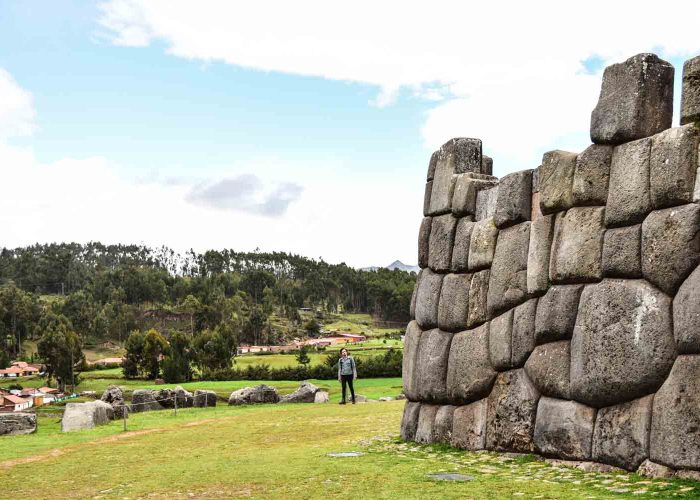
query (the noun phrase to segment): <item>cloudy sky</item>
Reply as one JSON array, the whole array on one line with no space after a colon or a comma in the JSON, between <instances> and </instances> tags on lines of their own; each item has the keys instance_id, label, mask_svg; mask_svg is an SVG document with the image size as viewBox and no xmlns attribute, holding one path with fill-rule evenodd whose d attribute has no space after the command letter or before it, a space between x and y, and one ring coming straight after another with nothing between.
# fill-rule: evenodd
<instances>
[{"instance_id":1,"label":"cloudy sky","mask_svg":"<svg viewBox=\"0 0 700 500\"><path fill-rule=\"evenodd\" d=\"M430 152L455 135L483 138L485 152L494 158L495 175L537 166L544 152L551 149L582 150L588 143L589 113L595 105L603 66L651 50L674 64L679 82L683 60L700 53L700 2L588 1L571 5L565 2L368 2L253 2L154 0L113 0L98 2L51 0L27 2L0 0L0 219L0 246L11 247L39 242L67 241L169 245L177 250L217 248L283 250L354 266L385 265L396 259L415 265L425 172Z\"/></svg>"}]
</instances>

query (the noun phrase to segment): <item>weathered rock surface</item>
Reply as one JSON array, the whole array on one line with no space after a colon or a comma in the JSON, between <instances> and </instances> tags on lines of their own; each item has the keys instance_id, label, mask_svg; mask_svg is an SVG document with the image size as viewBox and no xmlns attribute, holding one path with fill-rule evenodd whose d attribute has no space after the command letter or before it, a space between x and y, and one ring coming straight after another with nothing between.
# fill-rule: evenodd
<instances>
[{"instance_id":1,"label":"weathered rock surface","mask_svg":"<svg viewBox=\"0 0 700 500\"><path fill-rule=\"evenodd\" d=\"M591 447L596 410L590 407L571 401L542 397L539 401L534 436L535 447L540 454L547 456L555 456L575 460L585 460L591 458Z\"/></svg>"},{"instance_id":2,"label":"weathered rock surface","mask_svg":"<svg viewBox=\"0 0 700 500\"><path fill-rule=\"evenodd\" d=\"M537 305L538 299L532 299L518 306L514 310L512 331L511 354L511 365L514 367L522 367L535 347L535 324Z\"/></svg>"},{"instance_id":3,"label":"weathered rock surface","mask_svg":"<svg viewBox=\"0 0 700 500\"><path fill-rule=\"evenodd\" d=\"M445 405L444 406L440 406L435 416L433 431L433 436L434 442L449 444L452 438L453 419L453 415L457 406Z\"/></svg>"},{"instance_id":4,"label":"weathered rock surface","mask_svg":"<svg viewBox=\"0 0 700 500\"><path fill-rule=\"evenodd\" d=\"M281 397L279 403L314 403L316 394L319 390L319 388L313 384L307 381L302 381L298 389L294 392L288 395Z\"/></svg>"},{"instance_id":5,"label":"weathered rock surface","mask_svg":"<svg viewBox=\"0 0 700 500\"><path fill-rule=\"evenodd\" d=\"M427 182L425 188L424 192L423 211L423 216L427 216L431 215L430 203L431 201L433 181L432 180Z\"/></svg>"},{"instance_id":6,"label":"weathered rock surface","mask_svg":"<svg viewBox=\"0 0 700 500\"><path fill-rule=\"evenodd\" d=\"M263 384L252 387L248 387L232 392L227 403L231 405L273 403L278 403L280 399L277 389L273 387Z\"/></svg>"},{"instance_id":7,"label":"weathered rock surface","mask_svg":"<svg viewBox=\"0 0 700 500\"><path fill-rule=\"evenodd\" d=\"M453 424L451 445L455 447L470 450L480 450L485 448L486 442L487 404L487 399L482 399L467 405L457 407L453 414Z\"/></svg>"},{"instance_id":8,"label":"weathered rock surface","mask_svg":"<svg viewBox=\"0 0 700 500\"><path fill-rule=\"evenodd\" d=\"M447 274L443 280L439 305L438 316L438 328L448 331L457 331L466 329L468 317L469 292L472 276L471 274Z\"/></svg>"},{"instance_id":9,"label":"weathered rock surface","mask_svg":"<svg viewBox=\"0 0 700 500\"><path fill-rule=\"evenodd\" d=\"M417 368L417 358L421 336L422 332L416 321L412 321L408 325L404 339L402 371L403 388L405 394L409 400L414 401L418 399L418 390L419 384Z\"/></svg>"},{"instance_id":10,"label":"weathered rock surface","mask_svg":"<svg viewBox=\"0 0 700 500\"><path fill-rule=\"evenodd\" d=\"M437 165L438 158L440 154L440 150L435 150L431 155L429 162L428 170L426 180L431 182L434 178Z\"/></svg>"},{"instance_id":11,"label":"weathered rock surface","mask_svg":"<svg viewBox=\"0 0 700 500\"><path fill-rule=\"evenodd\" d=\"M697 267L683 283L680 287L673 301L673 316L674 334L677 345L678 352L684 354L696 354L700 353L700 267Z\"/></svg>"},{"instance_id":12,"label":"weathered rock surface","mask_svg":"<svg viewBox=\"0 0 700 500\"><path fill-rule=\"evenodd\" d=\"M137 389L132 394L132 402L130 406L130 410L135 413L139 412L161 410L165 408L159 401L159 391L143 389Z\"/></svg>"},{"instance_id":13,"label":"weathered rock surface","mask_svg":"<svg viewBox=\"0 0 700 500\"><path fill-rule=\"evenodd\" d=\"M490 157L482 154L482 165L481 170L482 174L489 175L493 175L493 159Z\"/></svg>"},{"instance_id":14,"label":"weathered rock surface","mask_svg":"<svg viewBox=\"0 0 700 500\"><path fill-rule=\"evenodd\" d=\"M453 166L445 162L437 162L434 179L428 183L431 187L431 191L429 197L426 193L426 200L428 207L426 215L439 215L451 212L451 203L454 189L455 177Z\"/></svg>"},{"instance_id":15,"label":"weathered rock surface","mask_svg":"<svg viewBox=\"0 0 700 500\"><path fill-rule=\"evenodd\" d=\"M499 185L494 185L493 187L480 190L477 194L475 212L474 216L476 221L480 221L494 216L496 208L498 195Z\"/></svg>"},{"instance_id":16,"label":"weathered rock surface","mask_svg":"<svg viewBox=\"0 0 700 500\"><path fill-rule=\"evenodd\" d=\"M423 329L428 329L437 326L438 322L438 309L440 293L442 285L443 275L435 273L429 269L424 269L421 273L416 285L417 289L416 296L415 319Z\"/></svg>"},{"instance_id":17,"label":"weathered rock surface","mask_svg":"<svg viewBox=\"0 0 700 500\"><path fill-rule=\"evenodd\" d=\"M429 266L433 271L442 272L446 272L450 270L452 257L452 249L454 245L454 238L457 219L450 214L434 217L431 224L429 255Z\"/></svg>"},{"instance_id":18,"label":"weathered rock surface","mask_svg":"<svg viewBox=\"0 0 700 500\"><path fill-rule=\"evenodd\" d=\"M471 328L488 320L489 315L487 305L488 289L490 278L490 270L485 270L474 273L472 278L469 293L468 328Z\"/></svg>"},{"instance_id":19,"label":"weathered rock surface","mask_svg":"<svg viewBox=\"0 0 700 500\"><path fill-rule=\"evenodd\" d=\"M538 294L543 293L547 290L549 283L549 274L550 256L555 218L554 214L537 218L531 223L527 267L527 289L529 294Z\"/></svg>"},{"instance_id":20,"label":"weathered rock surface","mask_svg":"<svg viewBox=\"0 0 700 500\"><path fill-rule=\"evenodd\" d=\"M480 191L491 188L497 184L497 178L482 176L477 176L468 173L458 175L455 182L452 203L452 213L457 216L472 215L476 213L477 196Z\"/></svg>"},{"instance_id":21,"label":"weathered rock surface","mask_svg":"<svg viewBox=\"0 0 700 500\"><path fill-rule=\"evenodd\" d=\"M195 390L194 395L194 407L200 408L207 407L215 407L217 404L217 396L216 392L209 390Z\"/></svg>"},{"instance_id":22,"label":"weathered rock surface","mask_svg":"<svg viewBox=\"0 0 700 500\"><path fill-rule=\"evenodd\" d=\"M37 424L36 419L36 415L31 413L13 412L11 413L0 413L0 436L7 435L19 435L30 434L36 432Z\"/></svg>"},{"instance_id":23,"label":"weathered rock surface","mask_svg":"<svg viewBox=\"0 0 700 500\"><path fill-rule=\"evenodd\" d=\"M570 399L570 341L559 341L549 343L536 347L525 364L525 371L532 382L543 395L555 398L564 399Z\"/></svg>"},{"instance_id":24,"label":"weathered rock surface","mask_svg":"<svg viewBox=\"0 0 700 500\"><path fill-rule=\"evenodd\" d=\"M475 224L470 217L463 217L457 221L452 255L451 270L454 272L466 272L468 269L468 258L472 232Z\"/></svg>"},{"instance_id":25,"label":"weathered rock surface","mask_svg":"<svg viewBox=\"0 0 700 500\"><path fill-rule=\"evenodd\" d=\"M665 466L660 464L655 463L647 459L642 463L636 471L638 475L646 477L655 478L670 478L674 476L674 469Z\"/></svg>"},{"instance_id":26,"label":"weathered rock surface","mask_svg":"<svg viewBox=\"0 0 700 500\"><path fill-rule=\"evenodd\" d=\"M652 209L649 180L649 176L651 149L652 140L648 138L627 143L614 148L610 174L608 198L605 210L605 223L607 227L613 227L631 225L641 222Z\"/></svg>"},{"instance_id":27,"label":"weathered rock surface","mask_svg":"<svg viewBox=\"0 0 700 500\"><path fill-rule=\"evenodd\" d=\"M681 116L680 123L683 125L700 121L700 56L688 60L684 63L683 72L681 104Z\"/></svg>"},{"instance_id":28,"label":"weathered rock surface","mask_svg":"<svg viewBox=\"0 0 700 500\"><path fill-rule=\"evenodd\" d=\"M69 403L65 406L65 410L61 422L61 432L70 432L89 429L108 423L114 417L114 413L110 404L102 401L94 401L83 403Z\"/></svg>"},{"instance_id":29,"label":"weathered rock surface","mask_svg":"<svg viewBox=\"0 0 700 500\"><path fill-rule=\"evenodd\" d=\"M511 368L512 340L512 331L514 310L512 309L495 318L490 322L489 353L491 364L496 370L503 371Z\"/></svg>"},{"instance_id":30,"label":"weathered rock surface","mask_svg":"<svg viewBox=\"0 0 700 500\"><path fill-rule=\"evenodd\" d=\"M440 407L439 405L421 404L415 436L415 442L429 444L435 442L434 430L435 418Z\"/></svg>"},{"instance_id":31,"label":"weathered rock surface","mask_svg":"<svg viewBox=\"0 0 700 500\"><path fill-rule=\"evenodd\" d=\"M672 122L673 102L673 87L674 69L672 65L653 54L643 53L632 57L624 62L608 66L605 70L599 100L592 113L590 130L591 140L597 144L618 144L650 136L669 128Z\"/></svg>"},{"instance_id":32,"label":"weathered rock surface","mask_svg":"<svg viewBox=\"0 0 700 500\"><path fill-rule=\"evenodd\" d=\"M700 262L700 206L695 204L688 204L683 206L654 211L647 217L642 225L642 238L641 251L642 271L645 278L668 294L673 294L689 274Z\"/></svg>"},{"instance_id":33,"label":"weathered rock surface","mask_svg":"<svg viewBox=\"0 0 700 500\"><path fill-rule=\"evenodd\" d=\"M619 228L608 229L605 233L604 238L602 264L603 275L607 277L632 278L638 278L642 277L641 260L641 223L637 225Z\"/></svg>"},{"instance_id":34,"label":"weathered rock surface","mask_svg":"<svg viewBox=\"0 0 700 500\"><path fill-rule=\"evenodd\" d=\"M328 403L329 401L329 395L327 391L320 390L315 393L313 404L314 403L320 404L323 403Z\"/></svg>"},{"instance_id":35,"label":"weathered rock surface","mask_svg":"<svg viewBox=\"0 0 700 500\"><path fill-rule=\"evenodd\" d=\"M653 392L662 384L672 365L676 354L671 322L670 299L643 280L613 280L607 279L598 284L586 286L581 296L579 311L571 344L571 395L573 399L598 408L631 400Z\"/></svg>"},{"instance_id":36,"label":"weathered rock surface","mask_svg":"<svg viewBox=\"0 0 700 500\"><path fill-rule=\"evenodd\" d=\"M545 215L568 209L573 206L573 184L577 155L566 151L555 150L545 153L539 171L538 179L540 199L540 211Z\"/></svg>"},{"instance_id":37,"label":"weathered rock surface","mask_svg":"<svg viewBox=\"0 0 700 500\"><path fill-rule=\"evenodd\" d=\"M455 334L451 344L447 369L447 389L449 401L453 404L466 404L487 396L490 392L497 374L489 360L489 324L487 323L474 329Z\"/></svg>"},{"instance_id":38,"label":"weathered rock surface","mask_svg":"<svg viewBox=\"0 0 700 500\"><path fill-rule=\"evenodd\" d=\"M468 255L468 267L470 271L482 269L491 266L493 260L497 242L498 232L492 217L475 222L472 230Z\"/></svg>"},{"instance_id":39,"label":"weathered rock surface","mask_svg":"<svg viewBox=\"0 0 700 500\"><path fill-rule=\"evenodd\" d=\"M504 228L530 219L532 194L532 170L526 170L505 175L500 181L494 218L495 225L499 228Z\"/></svg>"},{"instance_id":40,"label":"weathered rock surface","mask_svg":"<svg viewBox=\"0 0 700 500\"><path fill-rule=\"evenodd\" d=\"M599 205L605 205L608 195L608 187L610 171L610 165L612 160L613 146L599 145L595 144L590 146L578 155L575 168L573 183L573 204L576 206Z\"/></svg>"},{"instance_id":41,"label":"weathered rock surface","mask_svg":"<svg viewBox=\"0 0 700 500\"><path fill-rule=\"evenodd\" d=\"M517 305L527 300L527 271L528 247L530 236L530 222L524 222L514 226L509 227L499 232L490 276L487 300L489 314L493 316Z\"/></svg>"},{"instance_id":42,"label":"weathered rock surface","mask_svg":"<svg viewBox=\"0 0 700 500\"><path fill-rule=\"evenodd\" d=\"M480 139L462 138L455 138L447 142L437 151L430 204L430 212L434 215L449 212L451 208L451 203L454 189L455 175L468 172L481 173L481 143Z\"/></svg>"},{"instance_id":43,"label":"weathered rock surface","mask_svg":"<svg viewBox=\"0 0 700 500\"><path fill-rule=\"evenodd\" d=\"M400 434L402 439L408 441L414 441L419 418L421 404L416 402L411 402L409 401L405 403L401 426Z\"/></svg>"},{"instance_id":44,"label":"weathered rock surface","mask_svg":"<svg viewBox=\"0 0 700 500\"><path fill-rule=\"evenodd\" d=\"M156 400L159 401L161 406L165 408L175 408L175 401L177 401L177 408L194 407L194 397L192 393L177 385L174 389L160 389L155 396Z\"/></svg>"},{"instance_id":45,"label":"weathered rock surface","mask_svg":"<svg viewBox=\"0 0 700 500\"><path fill-rule=\"evenodd\" d=\"M424 268L428 267L429 263L429 246L431 229L432 217L424 217L420 225L418 244L418 263L419 267Z\"/></svg>"},{"instance_id":46,"label":"weathered rock surface","mask_svg":"<svg viewBox=\"0 0 700 500\"><path fill-rule=\"evenodd\" d=\"M583 285L558 285L550 288L544 296L540 298L538 303L535 324L535 343L541 344L558 340L570 339L573 334L581 293L583 289Z\"/></svg>"},{"instance_id":47,"label":"weathered rock surface","mask_svg":"<svg viewBox=\"0 0 700 500\"><path fill-rule=\"evenodd\" d=\"M109 385L102 394L101 401L105 402L111 405L114 412L115 418L123 418L124 413L128 413L128 407L125 402L123 392L119 386L113 385Z\"/></svg>"},{"instance_id":48,"label":"weathered rock surface","mask_svg":"<svg viewBox=\"0 0 700 500\"><path fill-rule=\"evenodd\" d=\"M453 334L437 329L424 331L421 335L416 365L418 379L418 396L421 401L440 403L447 402L447 375L448 361Z\"/></svg>"},{"instance_id":49,"label":"weathered rock surface","mask_svg":"<svg viewBox=\"0 0 700 500\"><path fill-rule=\"evenodd\" d=\"M537 390L528 378L523 368L500 373L488 398L486 444L486 449L501 451L530 452L534 450L533 437L538 401L540 396Z\"/></svg>"},{"instance_id":50,"label":"weathered rock surface","mask_svg":"<svg viewBox=\"0 0 700 500\"><path fill-rule=\"evenodd\" d=\"M603 221L605 209L601 207L576 207L570 209L562 216L556 217L550 264L550 280L555 283L592 282L602 279L602 248L604 232Z\"/></svg>"},{"instance_id":51,"label":"weathered rock surface","mask_svg":"<svg viewBox=\"0 0 700 500\"><path fill-rule=\"evenodd\" d=\"M627 470L636 470L649 455L649 433L651 424L653 395L618 405L600 409L597 416L593 441L593 458L597 461L614 465Z\"/></svg>"},{"instance_id":52,"label":"weathered rock surface","mask_svg":"<svg viewBox=\"0 0 700 500\"><path fill-rule=\"evenodd\" d=\"M650 439L650 459L655 462L676 468L700 469L700 376L700 355L681 355L676 359L670 374L654 397Z\"/></svg>"},{"instance_id":53,"label":"weathered rock surface","mask_svg":"<svg viewBox=\"0 0 700 500\"><path fill-rule=\"evenodd\" d=\"M693 195L696 173L698 166L698 146L700 142L700 130L693 125L687 125L683 127L670 129L653 137L652 142L650 162L650 195L653 208L657 209L690 203L693 201Z\"/></svg>"}]
</instances>

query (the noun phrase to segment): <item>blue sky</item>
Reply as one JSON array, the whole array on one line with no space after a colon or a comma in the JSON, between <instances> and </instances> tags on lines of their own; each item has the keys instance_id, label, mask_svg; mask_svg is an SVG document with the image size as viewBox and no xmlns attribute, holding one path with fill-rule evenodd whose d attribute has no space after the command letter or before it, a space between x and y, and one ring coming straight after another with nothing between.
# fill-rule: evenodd
<instances>
[{"instance_id":1,"label":"blue sky","mask_svg":"<svg viewBox=\"0 0 700 500\"><path fill-rule=\"evenodd\" d=\"M550 1L532 10L513 2L504 18L498 5L480 5L445 17L437 5L428 10L423 4L381 5L359 2L349 7L320 2L239 4L206 0L201 2L120 0L19 2L0 0L0 45L0 87L0 172L9 195L2 200L3 246L52 241L138 242L173 246L176 250L218 248L285 250L360 266L416 261L415 241L420 220L424 177L430 152L454 135L481 137L499 175L537 165L543 152L554 148L578 150L587 145L588 116L596 100L603 66L652 48L676 66L678 83L683 60L700 52L700 40L693 36L694 3L684 3L687 15L679 18L671 7L653 20L645 17L639 3L607 7L605 20L595 13L606 4L592 1L573 26L561 22L569 16ZM464 25L465 15L499 21ZM600 24L596 34L586 27L588 21Z\"/></svg>"}]
</instances>

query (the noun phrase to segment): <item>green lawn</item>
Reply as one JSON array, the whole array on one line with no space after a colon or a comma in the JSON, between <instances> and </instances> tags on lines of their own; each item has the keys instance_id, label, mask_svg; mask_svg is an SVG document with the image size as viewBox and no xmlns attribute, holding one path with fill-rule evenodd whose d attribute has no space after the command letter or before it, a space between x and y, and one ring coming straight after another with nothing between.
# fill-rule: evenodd
<instances>
[{"instance_id":1,"label":"green lawn","mask_svg":"<svg viewBox=\"0 0 700 500\"><path fill-rule=\"evenodd\" d=\"M15 498L165 498L180 497L329 498L338 497L377 498L545 498L568 499L600 498L699 497L696 483L676 481L646 480L632 474L598 474L551 466L528 457L511 458L489 453L471 453L438 446L419 446L398 442L397 437L403 402L393 402L348 406L329 404L254 406L180 410L176 417L171 410L131 415L126 434L119 420L90 431L59 434L57 419L41 418L39 432L35 435L0 438L0 485ZM439 482L425 475L443 471L466 474L474 478L468 482ZM359 451L365 454L352 458L330 458L328 452Z\"/></svg>"},{"instance_id":2,"label":"green lawn","mask_svg":"<svg viewBox=\"0 0 700 500\"><path fill-rule=\"evenodd\" d=\"M392 329L382 328L375 326L371 315L358 313L345 313L347 314L336 315L332 317L332 321L324 323L323 328L326 330L334 330L352 333L362 334L368 337L382 337L386 334L392 334L397 332L397 329Z\"/></svg>"}]
</instances>

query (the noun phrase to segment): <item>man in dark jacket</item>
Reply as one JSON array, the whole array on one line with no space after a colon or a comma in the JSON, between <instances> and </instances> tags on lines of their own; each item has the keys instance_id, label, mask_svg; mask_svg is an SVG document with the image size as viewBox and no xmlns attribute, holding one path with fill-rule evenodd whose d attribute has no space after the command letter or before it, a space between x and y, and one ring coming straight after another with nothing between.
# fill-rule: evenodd
<instances>
[{"instance_id":1,"label":"man in dark jacket","mask_svg":"<svg viewBox=\"0 0 700 500\"><path fill-rule=\"evenodd\" d=\"M338 379L342 386L342 399L340 404L346 404L346 386L349 385L353 405L356 402L355 397L353 382L357 377L356 365L354 359L348 355L347 349L343 348L341 351L341 356L338 363Z\"/></svg>"}]
</instances>

